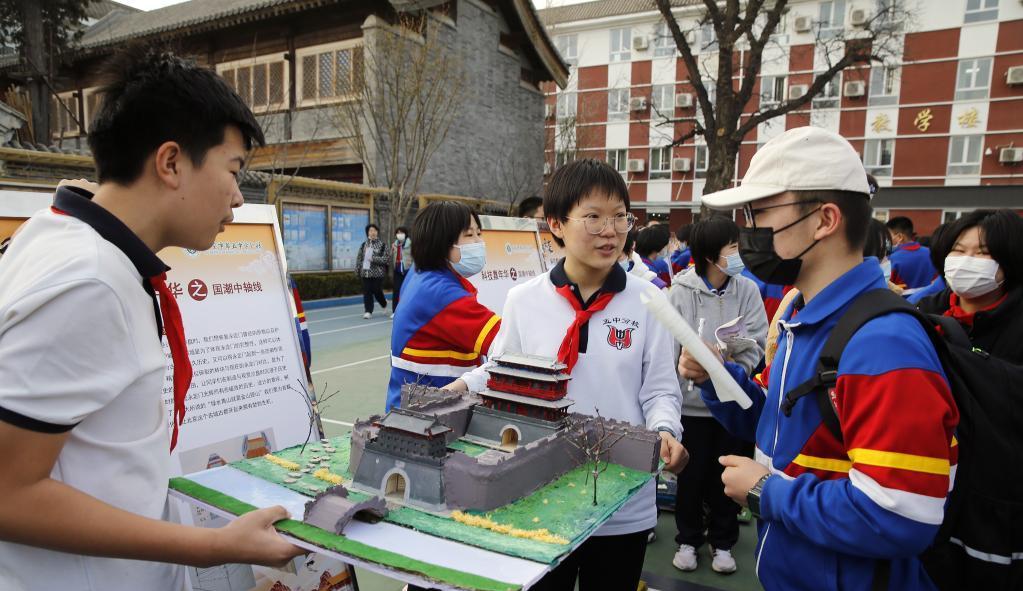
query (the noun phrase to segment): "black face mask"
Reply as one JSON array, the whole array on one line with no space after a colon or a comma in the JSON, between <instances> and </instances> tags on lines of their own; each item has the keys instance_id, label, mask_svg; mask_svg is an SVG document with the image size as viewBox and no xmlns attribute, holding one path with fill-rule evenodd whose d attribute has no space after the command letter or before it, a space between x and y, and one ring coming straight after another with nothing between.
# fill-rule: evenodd
<instances>
[{"instance_id":1,"label":"black face mask","mask_svg":"<svg viewBox=\"0 0 1023 591\"><path fill-rule=\"evenodd\" d=\"M789 259L783 259L776 253L773 243L773 236L790 228L817 212L820 208L810 212L791 223L777 230L770 228L740 228L739 239L739 253L743 262L753 275L765 283L786 286L794 284L800 273L802 262L801 257L811 250L819 241L815 241L795 258Z\"/></svg>"}]
</instances>

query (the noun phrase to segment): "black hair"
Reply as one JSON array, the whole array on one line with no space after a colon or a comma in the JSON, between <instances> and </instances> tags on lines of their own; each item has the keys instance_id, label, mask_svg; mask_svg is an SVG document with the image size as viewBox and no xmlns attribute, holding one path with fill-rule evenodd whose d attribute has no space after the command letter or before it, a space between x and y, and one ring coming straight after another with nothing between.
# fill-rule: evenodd
<instances>
[{"instance_id":1,"label":"black hair","mask_svg":"<svg viewBox=\"0 0 1023 591\"><path fill-rule=\"evenodd\" d=\"M639 231L636 241L636 250L641 256L649 258L650 254L658 252L665 248L668 244L670 240L670 230L665 226L661 224L655 224L643 229Z\"/></svg>"},{"instance_id":2,"label":"black hair","mask_svg":"<svg viewBox=\"0 0 1023 591\"><path fill-rule=\"evenodd\" d=\"M403 226L399 226L395 229L394 234L401 233L405 233L407 238L409 236L409 232L407 227Z\"/></svg>"},{"instance_id":3,"label":"black hair","mask_svg":"<svg viewBox=\"0 0 1023 591\"><path fill-rule=\"evenodd\" d=\"M869 192L871 198L876 198L880 190L880 187L875 177L869 173L866 175L868 184Z\"/></svg>"},{"instance_id":4,"label":"black hair","mask_svg":"<svg viewBox=\"0 0 1023 591\"><path fill-rule=\"evenodd\" d=\"M867 234L863 249L863 257L875 257L880 261L891 254L892 248L892 240L891 235L884 223L876 219L872 219L869 223Z\"/></svg>"},{"instance_id":5,"label":"black hair","mask_svg":"<svg viewBox=\"0 0 1023 591\"><path fill-rule=\"evenodd\" d=\"M938 236L932 250L932 258L942 263L935 266L943 273L945 259L966 230L976 227L980 229L982 245L1003 270L1006 287L1018 286L1023 279L1023 218L1008 208L998 210L976 210L949 224Z\"/></svg>"},{"instance_id":6,"label":"black hair","mask_svg":"<svg viewBox=\"0 0 1023 591\"><path fill-rule=\"evenodd\" d=\"M533 217L533 215L537 210L543 206L543 198L536 196L531 196L522 200L519 205L517 211L519 217Z\"/></svg>"},{"instance_id":7,"label":"black hair","mask_svg":"<svg viewBox=\"0 0 1023 591\"><path fill-rule=\"evenodd\" d=\"M628 189L621 174L604 161L593 159L579 159L562 166L555 171L548 184L543 201L545 218L552 218L564 222L571 210L590 194L595 193L606 195L609 199L616 198L622 201L627 211L631 211ZM564 247L564 241L555 235L554 241L560 246Z\"/></svg>"},{"instance_id":8,"label":"black hair","mask_svg":"<svg viewBox=\"0 0 1023 591\"><path fill-rule=\"evenodd\" d=\"M873 213L868 194L851 191L833 190L793 191L800 201L807 201L801 208L804 214L824 204L834 204L839 208L845 225L845 237L851 250L862 250L866 241L870 222L873 218Z\"/></svg>"},{"instance_id":9,"label":"black hair","mask_svg":"<svg viewBox=\"0 0 1023 591\"><path fill-rule=\"evenodd\" d=\"M702 277L706 276L708 265L717 260L722 249L728 245L738 241L739 229L736 223L727 217L719 216L713 216L705 220L702 220L692 225L690 236L690 247L694 266L697 274Z\"/></svg>"},{"instance_id":10,"label":"black hair","mask_svg":"<svg viewBox=\"0 0 1023 591\"><path fill-rule=\"evenodd\" d=\"M905 216L897 216L889 220L886 225L888 229L894 232L903 234L908 238L913 238L914 234L914 226L912 220Z\"/></svg>"},{"instance_id":11,"label":"black hair","mask_svg":"<svg viewBox=\"0 0 1023 591\"><path fill-rule=\"evenodd\" d=\"M623 248L623 253L630 255L633 251L637 238L638 231L634 228L627 233L625 241Z\"/></svg>"},{"instance_id":12,"label":"black hair","mask_svg":"<svg viewBox=\"0 0 1023 591\"><path fill-rule=\"evenodd\" d=\"M941 244L942 236L951 224L947 222L939 225L932 233L930 237L931 243L929 255L930 260L934 269L943 272L945 256L941 256L937 248Z\"/></svg>"},{"instance_id":13,"label":"black hair","mask_svg":"<svg viewBox=\"0 0 1023 591\"><path fill-rule=\"evenodd\" d=\"M374 223L370 223L366 225L365 229L365 233L368 237L369 231L371 228L376 229L379 235L379 226L378 226Z\"/></svg>"},{"instance_id":14,"label":"black hair","mask_svg":"<svg viewBox=\"0 0 1023 591\"><path fill-rule=\"evenodd\" d=\"M183 151L197 167L201 166L209 149L223 143L227 126L236 126L249 150L254 142L264 146L265 139L259 124L249 108L221 77L211 70L169 53L139 46L131 46L119 52L103 66L100 78L101 105L90 126L88 143L94 157L98 180L126 185L133 183L141 176L145 162L161 144L171 141L178 143Z\"/></svg>"},{"instance_id":15,"label":"black hair","mask_svg":"<svg viewBox=\"0 0 1023 591\"><path fill-rule=\"evenodd\" d=\"M412 257L417 268L421 270L442 270L449 267L448 258L451 247L457 243L461 234L470 228L473 220L480 226L479 215L466 204L450 201L436 201L419 211L414 220L412 230Z\"/></svg>"},{"instance_id":16,"label":"black hair","mask_svg":"<svg viewBox=\"0 0 1023 591\"><path fill-rule=\"evenodd\" d=\"M691 228L691 224L685 224L679 228L676 232L676 237L680 242L688 244L690 238Z\"/></svg>"}]
</instances>

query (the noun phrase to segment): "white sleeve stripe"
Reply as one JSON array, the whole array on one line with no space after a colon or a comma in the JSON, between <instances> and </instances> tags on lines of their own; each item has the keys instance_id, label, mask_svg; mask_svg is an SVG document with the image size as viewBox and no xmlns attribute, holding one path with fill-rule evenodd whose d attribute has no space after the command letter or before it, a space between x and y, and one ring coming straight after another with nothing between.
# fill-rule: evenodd
<instances>
[{"instance_id":1,"label":"white sleeve stripe","mask_svg":"<svg viewBox=\"0 0 1023 591\"><path fill-rule=\"evenodd\" d=\"M883 487L871 477L854 468L849 471L849 479L852 485L863 493L875 503L884 509L911 520L931 525L940 525L944 517L945 498L933 497L890 488Z\"/></svg>"}]
</instances>

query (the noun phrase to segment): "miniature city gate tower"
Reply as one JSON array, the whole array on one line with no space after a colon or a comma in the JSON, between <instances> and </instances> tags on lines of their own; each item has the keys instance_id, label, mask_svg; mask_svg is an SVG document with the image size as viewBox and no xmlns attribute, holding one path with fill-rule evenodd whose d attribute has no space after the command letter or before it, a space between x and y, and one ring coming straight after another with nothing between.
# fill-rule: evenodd
<instances>
[{"instance_id":1,"label":"miniature city gate tower","mask_svg":"<svg viewBox=\"0 0 1023 591\"><path fill-rule=\"evenodd\" d=\"M568 366L549 358L519 354L506 354L493 359L495 365L488 368L490 377L487 383L488 390L480 394L485 407L493 410L555 422L564 418L572 401L563 400L567 392L567 384L570 377L565 371ZM502 435L502 443L508 443Z\"/></svg>"},{"instance_id":2,"label":"miniature city gate tower","mask_svg":"<svg viewBox=\"0 0 1023 591\"><path fill-rule=\"evenodd\" d=\"M418 457L443 458L446 454L446 436L452 429L438 421L437 417L412 410L395 407L385 417L375 424L380 428L375 441L375 447L394 455L414 458Z\"/></svg>"}]
</instances>

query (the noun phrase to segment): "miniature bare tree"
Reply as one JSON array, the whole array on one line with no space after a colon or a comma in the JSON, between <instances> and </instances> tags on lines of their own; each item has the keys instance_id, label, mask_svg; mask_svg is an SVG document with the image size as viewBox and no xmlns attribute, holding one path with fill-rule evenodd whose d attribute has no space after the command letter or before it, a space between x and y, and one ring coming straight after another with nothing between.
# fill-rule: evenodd
<instances>
[{"instance_id":1,"label":"miniature bare tree","mask_svg":"<svg viewBox=\"0 0 1023 591\"><path fill-rule=\"evenodd\" d=\"M815 49L825 62L825 68L816 74L804 95L762 104L750 117L745 112L753 97L767 48L788 8L788 0L703 0L706 12L696 25L685 31L672 11L673 0L654 0L685 65L696 96L696 107L700 116L680 119L672 118L667 123L686 122L692 125L670 145L679 145L698 135L705 139L708 153L705 193L731 187L740 145L747 135L762 123L807 105L837 79L838 74L849 67L895 59L901 55L903 32L912 17L902 1L888 0L878 3L880 9L863 23L854 28L832 27L829 22L814 21ZM694 49L687 40L687 35L696 36L702 46ZM705 53L714 52L707 61L696 52L702 49ZM716 71L707 71L705 64L712 63L716 59Z\"/></svg>"},{"instance_id":2,"label":"miniature bare tree","mask_svg":"<svg viewBox=\"0 0 1023 591\"><path fill-rule=\"evenodd\" d=\"M311 395L304 381L297 378L298 388L289 384L288 389L301 396L306 405L309 423L309 427L307 436L300 450L300 454L304 452L305 447L310 443L314 430L322 433L322 425L319 424L320 408L324 406L327 402L341 392L336 390L322 397L317 400L315 396ZM327 385L325 382L323 392L327 390Z\"/></svg>"},{"instance_id":3,"label":"miniature bare tree","mask_svg":"<svg viewBox=\"0 0 1023 591\"><path fill-rule=\"evenodd\" d=\"M568 427L570 435L565 439L583 456L585 464L592 464L592 468L587 475L587 483L591 475L593 480L593 506L597 505L597 486L599 475L606 471L609 465L609 454L611 449L629 433L626 429L619 432L607 431L604 418L600 414L599 409L595 409L595 417L583 422L568 419ZM591 430L590 425L594 425Z\"/></svg>"},{"instance_id":4,"label":"miniature bare tree","mask_svg":"<svg viewBox=\"0 0 1023 591\"><path fill-rule=\"evenodd\" d=\"M435 17L424 13L400 13L395 23L387 25L374 16L377 26L365 36L366 44L355 61L350 99L339 102L333 110L337 126L350 140L351 147L363 163L365 181L374 186L387 187L391 192L390 214L393 227L404 222L416 201L422 180L433 157L445 140L466 96L467 76L463 61L455 51L445 43L443 27Z\"/></svg>"}]
</instances>

